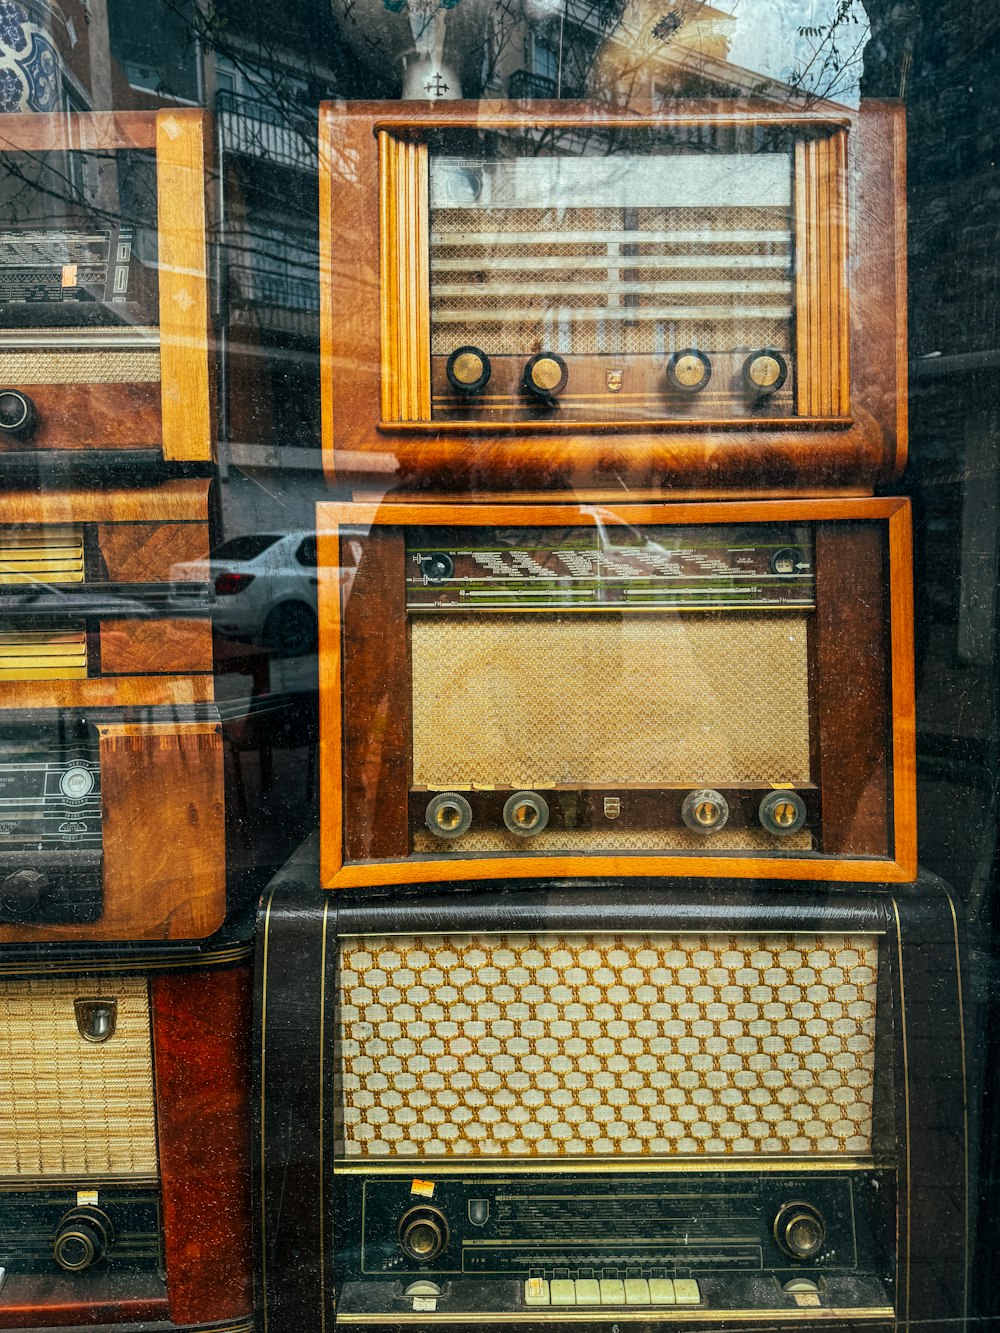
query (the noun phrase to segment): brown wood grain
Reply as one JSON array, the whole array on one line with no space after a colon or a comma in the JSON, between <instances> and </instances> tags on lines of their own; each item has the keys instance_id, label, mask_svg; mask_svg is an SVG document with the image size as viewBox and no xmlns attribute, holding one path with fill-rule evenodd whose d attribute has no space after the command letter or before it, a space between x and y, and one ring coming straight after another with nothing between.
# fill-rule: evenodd
<instances>
[{"instance_id":1,"label":"brown wood grain","mask_svg":"<svg viewBox=\"0 0 1000 1333\"><path fill-rule=\"evenodd\" d=\"M159 582L182 578L207 580L207 566L205 572L175 570L176 566L189 562L207 560L209 548L208 521L201 523L138 523L124 524L102 523L98 525L97 539L106 578L112 582Z\"/></svg>"},{"instance_id":2,"label":"brown wood grain","mask_svg":"<svg viewBox=\"0 0 1000 1333\"><path fill-rule=\"evenodd\" d=\"M92 677L88 679L4 682L3 707L21 709L84 708L204 703L214 701L214 680L210 673L202 674Z\"/></svg>"},{"instance_id":3,"label":"brown wood grain","mask_svg":"<svg viewBox=\"0 0 1000 1333\"><path fill-rule=\"evenodd\" d=\"M68 114L62 112L47 114L26 113L5 115L0 125L0 151L48 151L74 149L78 150L127 148L148 149L155 146L156 123L154 115L141 112L118 111Z\"/></svg>"},{"instance_id":4,"label":"brown wood grain","mask_svg":"<svg viewBox=\"0 0 1000 1333\"><path fill-rule=\"evenodd\" d=\"M204 938L220 927L225 917L225 883L222 736L218 722L172 724L98 724L103 812L104 901L101 919L88 925L0 926L0 943L52 940L155 940Z\"/></svg>"},{"instance_id":5,"label":"brown wood grain","mask_svg":"<svg viewBox=\"0 0 1000 1333\"><path fill-rule=\"evenodd\" d=\"M211 622L204 618L199 620L168 619L160 620L102 620L100 634L101 676L153 674L211 673L213 666Z\"/></svg>"},{"instance_id":6,"label":"brown wood grain","mask_svg":"<svg viewBox=\"0 0 1000 1333\"><path fill-rule=\"evenodd\" d=\"M0 488L0 524L62 524L77 522L119 523L169 521L206 522L210 480L193 478L173 481L145 487L130 487L44 490Z\"/></svg>"},{"instance_id":7,"label":"brown wood grain","mask_svg":"<svg viewBox=\"0 0 1000 1333\"><path fill-rule=\"evenodd\" d=\"M811 683L822 768L822 850L832 854L885 856L890 852L889 819L890 700L888 690L888 648L883 591L884 560L888 534L883 525L840 523L816 527L816 610L813 622L816 674Z\"/></svg>"},{"instance_id":8,"label":"brown wood grain","mask_svg":"<svg viewBox=\"0 0 1000 1333\"><path fill-rule=\"evenodd\" d=\"M163 1209L163 1233L170 1317L175 1325L205 1324L249 1314L252 1308L250 1169L250 1060L251 970L245 966L202 973L187 970L153 977L151 985L152 1021L157 1101L157 1127Z\"/></svg>"},{"instance_id":9,"label":"brown wood grain","mask_svg":"<svg viewBox=\"0 0 1000 1333\"><path fill-rule=\"evenodd\" d=\"M320 739L319 757L321 812L320 876L323 884L330 882L343 866L343 717L342 694L341 547L337 523L324 524L317 519L318 617L319 623L318 656ZM317 514L326 507L321 504L317 506Z\"/></svg>"},{"instance_id":10,"label":"brown wood grain","mask_svg":"<svg viewBox=\"0 0 1000 1333\"><path fill-rule=\"evenodd\" d=\"M206 188L207 184L207 113L196 108L159 111L156 124L159 255L162 416L162 443L164 458L173 461L210 461L214 456L214 404L209 362L210 307L209 303Z\"/></svg>"},{"instance_id":11,"label":"brown wood grain","mask_svg":"<svg viewBox=\"0 0 1000 1333\"><path fill-rule=\"evenodd\" d=\"M115 1324L160 1323L170 1318L163 1281L155 1274L127 1275L116 1274L112 1281L105 1272L77 1274L56 1273L48 1274L9 1273L5 1282L0 1318L0 1328L47 1328Z\"/></svg>"},{"instance_id":12,"label":"brown wood grain","mask_svg":"<svg viewBox=\"0 0 1000 1333\"><path fill-rule=\"evenodd\" d=\"M160 384L154 383L27 384L14 386L24 391L36 406L38 425L27 440L0 431L0 453L14 452L23 453L39 450L136 449L158 449L161 435Z\"/></svg>"},{"instance_id":13,"label":"brown wood grain","mask_svg":"<svg viewBox=\"0 0 1000 1333\"><path fill-rule=\"evenodd\" d=\"M344 790L344 809L350 812L344 827L344 855L346 860L381 859L408 855L409 848L408 815L412 740L409 636L405 602L405 551L402 531L397 529L373 533L366 541L342 610ZM341 567L348 563L342 554Z\"/></svg>"},{"instance_id":14,"label":"brown wood grain","mask_svg":"<svg viewBox=\"0 0 1000 1333\"><path fill-rule=\"evenodd\" d=\"M667 104L661 112L631 106L627 116L574 103L406 105L374 103L324 107L321 116L330 165L322 187L321 243L324 260L321 331L324 467L330 479L377 478L444 494L475 489L568 490L587 485L703 493L765 492L776 495L838 490L868 492L897 473L906 448L905 359L899 336L905 326L901 110L871 101L854 113L831 107L800 111L708 102ZM375 135L380 131L402 144L408 132L420 135L438 126L626 124L707 123L754 123L826 127L811 147L825 185L811 205L817 218L827 217L830 243L808 287L831 307L809 337L824 386L823 413L779 420L509 423L465 422L394 421L385 415L379 367L399 329L391 329L390 308L401 306L391 269L379 284L380 163ZM850 253L850 304L843 280ZM379 338L379 324L390 326L388 340Z\"/></svg>"}]
</instances>

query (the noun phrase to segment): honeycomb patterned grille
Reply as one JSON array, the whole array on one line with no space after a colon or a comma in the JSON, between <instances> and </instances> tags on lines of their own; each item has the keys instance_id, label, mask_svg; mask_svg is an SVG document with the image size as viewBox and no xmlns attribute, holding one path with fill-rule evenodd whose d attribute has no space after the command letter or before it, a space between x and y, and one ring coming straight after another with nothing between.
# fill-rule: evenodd
<instances>
[{"instance_id":1,"label":"honeycomb patterned grille","mask_svg":"<svg viewBox=\"0 0 1000 1333\"><path fill-rule=\"evenodd\" d=\"M113 1175L156 1175L157 1161L148 987L144 979L37 979L0 982L0 1177L79 1177ZM74 1000L85 997L117 1000L117 1019L114 1034L100 1045L83 1039L77 1027Z\"/></svg>"},{"instance_id":2,"label":"honeycomb patterned grille","mask_svg":"<svg viewBox=\"0 0 1000 1333\"><path fill-rule=\"evenodd\" d=\"M49 351L36 349L27 350L21 349L0 350L0 384L73 384L157 382L160 377L160 354L157 348L147 349L95 349ZM155 337L158 331L154 329L136 329L136 333Z\"/></svg>"},{"instance_id":3,"label":"honeycomb patterned grille","mask_svg":"<svg viewBox=\"0 0 1000 1333\"><path fill-rule=\"evenodd\" d=\"M341 943L338 996L337 1151L343 1157L498 1157L867 1154L871 1148L878 941L869 935L513 934L356 938Z\"/></svg>"},{"instance_id":4,"label":"honeycomb patterned grille","mask_svg":"<svg viewBox=\"0 0 1000 1333\"><path fill-rule=\"evenodd\" d=\"M712 785L809 780L809 748L806 616L799 614L745 613L738 615L640 615L625 617L492 614L412 618L413 783L441 790L468 784L533 788L585 783L628 786L635 783Z\"/></svg>"},{"instance_id":5,"label":"honeycomb patterned grille","mask_svg":"<svg viewBox=\"0 0 1000 1333\"><path fill-rule=\"evenodd\" d=\"M469 342L494 355L527 355L544 347L576 355L667 355L680 347L695 345L711 353L770 346L791 351L791 222L788 208L642 208L629 213L621 209L438 209L432 217L431 260L432 352L443 356Z\"/></svg>"},{"instance_id":6,"label":"honeycomb patterned grille","mask_svg":"<svg viewBox=\"0 0 1000 1333\"><path fill-rule=\"evenodd\" d=\"M702 856L715 852L742 850L758 854L813 850L813 835L807 830L784 836L774 836L761 829L738 829L727 825L716 835L704 836L685 829L587 830L546 830L530 838L511 834L505 829L473 829L466 834L450 839L440 838L421 828L413 834L413 851L440 857L483 852L522 856L550 852L615 852L632 853L685 852Z\"/></svg>"}]
</instances>

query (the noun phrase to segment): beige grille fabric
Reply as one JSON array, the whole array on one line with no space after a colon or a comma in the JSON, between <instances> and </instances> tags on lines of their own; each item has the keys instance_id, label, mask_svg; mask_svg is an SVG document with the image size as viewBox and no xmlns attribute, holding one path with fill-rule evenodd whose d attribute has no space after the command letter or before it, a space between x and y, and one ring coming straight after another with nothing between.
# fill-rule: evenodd
<instances>
[{"instance_id":1,"label":"beige grille fabric","mask_svg":"<svg viewBox=\"0 0 1000 1333\"><path fill-rule=\"evenodd\" d=\"M149 1003L147 981L135 978L95 979L32 979L0 982L0 1177L74 1177L117 1175L156 1175L157 1165ZM86 1041L78 1031L74 1007L75 998L116 998L117 1020L115 1033L101 1045Z\"/></svg>"},{"instance_id":2,"label":"beige grille fabric","mask_svg":"<svg viewBox=\"0 0 1000 1333\"><path fill-rule=\"evenodd\" d=\"M519 935L360 937L341 944L337 1060L338 1154L348 1157L535 1157L631 1155L864 1154L870 1151L874 1076L877 940L866 935Z\"/></svg>"},{"instance_id":3,"label":"beige grille fabric","mask_svg":"<svg viewBox=\"0 0 1000 1333\"><path fill-rule=\"evenodd\" d=\"M68 384L156 382L160 379L160 354L158 349L110 348L69 349L54 351L42 349L0 350L0 384Z\"/></svg>"},{"instance_id":4,"label":"beige grille fabric","mask_svg":"<svg viewBox=\"0 0 1000 1333\"><path fill-rule=\"evenodd\" d=\"M533 789L585 782L611 786L649 783L706 785L809 780L809 754L806 617L802 614L749 613L633 615L480 614L412 618L413 784L440 789L472 784Z\"/></svg>"},{"instance_id":5,"label":"beige grille fabric","mask_svg":"<svg viewBox=\"0 0 1000 1333\"><path fill-rule=\"evenodd\" d=\"M474 829L456 838L439 838L425 829L417 830L413 837L413 850L418 853L445 856L477 852L523 855L564 852L616 852L627 853L684 852L703 855L724 851L745 851L757 854L812 850L812 834L806 830L785 836L774 836L761 829L737 829L727 825L717 834L704 836L685 829L655 829L545 830L531 837L510 834L506 829Z\"/></svg>"}]
</instances>

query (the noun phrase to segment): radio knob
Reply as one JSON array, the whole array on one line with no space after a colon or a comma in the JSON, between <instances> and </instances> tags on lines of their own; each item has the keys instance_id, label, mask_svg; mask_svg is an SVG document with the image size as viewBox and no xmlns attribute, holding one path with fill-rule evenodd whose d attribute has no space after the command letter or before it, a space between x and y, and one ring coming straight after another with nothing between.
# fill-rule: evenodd
<instances>
[{"instance_id":1,"label":"radio knob","mask_svg":"<svg viewBox=\"0 0 1000 1333\"><path fill-rule=\"evenodd\" d=\"M506 802L503 811L503 819L508 831L523 837L532 836L542 831L548 823L549 809L547 802L538 793L524 791L513 794Z\"/></svg>"},{"instance_id":2,"label":"radio knob","mask_svg":"<svg viewBox=\"0 0 1000 1333\"><path fill-rule=\"evenodd\" d=\"M787 377L788 370L787 363L783 355L774 349L767 348L751 354L744 363L742 371L743 382L748 391L757 396L764 397L774 393L782 387Z\"/></svg>"},{"instance_id":3,"label":"radio knob","mask_svg":"<svg viewBox=\"0 0 1000 1333\"><path fill-rule=\"evenodd\" d=\"M688 794L682 803L681 812L683 821L688 828L697 833L706 834L720 830L728 820L730 811L728 803L722 794L712 789L701 789Z\"/></svg>"},{"instance_id":4,"label":"radio knob","mask_svg":"<svg viewBox=\"0 0 1000 1333\"><path fill-rule=\"evenodd\" d=\"M684 349L674 353L667 362L666 373L669 386L680 392L690 394L699 392L707 386L712 374L712 365L707 355L696 349Z\"/></svg>"},{"instance_id":5,"label":"radio knob","mask_svg":"<svg viewBox=\"0 0 1000 1333\"><path fill-rule=\"evenodd\" d=\"M491 364L488 355L481 349L472 345L466 345L458 348L451 353L446 364L447 377L452 386L461 392L471 394L479 393L486 387L491 375Z\"/></svg>"},{"instance_id":6,"label":"radio knob","mask_svg":"<svg viewBox=\"0 0 1000 1333\"><path fill-rule=\"evenodd\" d=\"M804 825L807 813L805 803L799 794L791 790L776 790L768 793L761 800L758 811L760 822L767 832L781 836L786 836L796 832Z\"/></svg>"},{"instance_id":7,"label":"radio knob","mask_svg":"<svg viewBox=\"0 0 1000 1333\"><path fill-rule=\"evenodd\" d=\"M445 1249L449 1238L449 1230L446 1218L439 1210L426 1206L412 1208L400 1220L397 1233L398 1243L405 1254L411 1259L424 1263L432 1261Z\"/></svg>"},{"instance_id":8,"label":"radio knob","mask_svg":"<svg viewBox=\"0 0 1000 1333\"><path fill-rule=\"evenodd\" d=\"M60 777L59 783L60 791L67 797L80 799L86 796L93 790L95 783L94 774L89 770L79 765L75 765L66 769Z\"/></svg>"},{"instance_id":9,"label":"radio knob","mask_svg":"<svg viewBox=\"0 0 1000 1333\"><path fill-rule=\"evenodd\" d=\"M69 1272L80 1272L93 1266L104 1258L114 1241L114 1229L110 1219L103 1211L92 1206L81 1206L73 1209L66 1213L59 1222L53 1242L53 1255L60 1267Z\"/></svg>"},{"instance_id":10,"label":"radio knob","mask_svg":"<svg viewBox=\"0 0 1000 1333\"><path fill-rule=\"evenodd\" d=\"M428 802L425 813L425 822L429 830L438 837L447 838L455 838L466 832L472 823L472 808L467 799L459 793L438 793Z\"/></svg>"},{"instance_id":11,"label":"radio knob","mask_svg":"<svg viewBox=\"0 0 1000 1333\"><path fill-rule=\"evenodd\" d=\"M526 363L523 380L526 389L541 400L550 401L563 390L568 380L568 367L563 358L553 353L546 352L534 356Z\"/></svg>"},{"instance_id":12,"label":"radio knob","mask_svg":"<svg viewBox=\"0 0 1000 1333\"><path fill-rule=\"evenodd\" d=\"M26 917L37 909L44 893L50 887L47 875L43 872L27 868L23 868L8 874L0 887L0 908L4 913L16 917Z\"/></svg>"},{"instance_id":13,"label":"radio knob","mask_svg":"<svg viewBox=\"0 0 1000 1333\"><path fill-rule=\"evenodd\" d=\"M32 433L37 422L37 413L33 402L29 396L18 390L12 389L0 389L0 430L8 434L20 437L27 437Z\"/></svg>"},{"instance_id":14,"label":"radio knob","mask_svg":"<svg viewBox=\"0 0 1000 1333\"><path fill-rule=\"evenodd\" d=\"M817 1208L807 1203L795 1201L784 1204L779 1210L775 1218L773 1230L776 1241L785 1254L794 1259L803 1260L814 1258L823 1248L826 1236L826 1226L822 1215Z\"/></svg>"}]
</instances>

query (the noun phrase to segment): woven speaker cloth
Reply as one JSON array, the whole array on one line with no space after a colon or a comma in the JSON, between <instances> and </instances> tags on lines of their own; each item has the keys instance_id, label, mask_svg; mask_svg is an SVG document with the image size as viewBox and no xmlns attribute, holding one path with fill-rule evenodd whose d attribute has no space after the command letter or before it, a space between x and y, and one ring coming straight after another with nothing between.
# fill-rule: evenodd
<instances>
[{"instance_id":1,"label":"woven speaker cloth","mask_svg":"<svg viewBox=\"0 0 1000 1333\"><path fill-rule=\"evenodd\" d=\"M798 614L725 613L706 615L577 616L498 614L412 618L413 784L442 789L469 783L532 789L584 782L611 786L641 783L718 786L744 782L809 781L808 675L806 617Z\"/></svg>"},{"instance_id":2,"label":"woven speaker cloth","mask_svg":"<svg viewBox=\"0 0 1000 1333\"><path fill-rule=\"evenodd\" d=\"M0 349L0 383L12 385L25 384L72 384L157 382L160 378L160 354L158 348L82 348L68 346L64 348ZM146 332L154 336L158 331L153 329Z\"/></svg>"},{"instance_id":3,"label":"woven speaker cloth","mask_svg":"<svg viewBox=\"0 0 1000 1333\"><path fill-rule=\"evenodd\" d=\"M157 1174L157 1159L148 985L143 978L31 980L0 981L0 1178L45 1178ZM78 1029L74 1005L76 998L114 999L118 1004L114 1035L101 1044L85 1040Z\"/></svg>"},{"instance_id":4,"label":"woven speaker cloth","mask_svg":"<svg viewBox=\"0 0 1000 1333\"><path fill-rule=\"evenodd\" d=\"M340 944L336 1059L337 1149L345 1157L498 1157L865 1154L871 1150L878 945L873 936L832 934L624 934L437 935L350 938Z\"/></svg>"}]
</instances>

